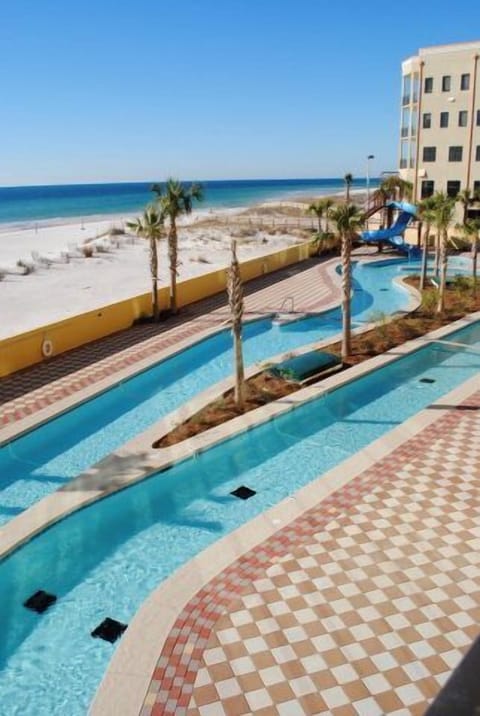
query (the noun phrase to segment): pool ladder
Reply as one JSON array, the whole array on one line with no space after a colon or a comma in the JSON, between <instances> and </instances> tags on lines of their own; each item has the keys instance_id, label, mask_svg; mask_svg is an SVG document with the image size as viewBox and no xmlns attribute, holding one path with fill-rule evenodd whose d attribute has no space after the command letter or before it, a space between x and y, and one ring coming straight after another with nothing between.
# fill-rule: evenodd
<instances>
[{"instance_id":1,"label":"pool ladder","mask_svg":"<svg viewBox=\"0 0 480 716\"><path fill-rule=\"evenodd\" d=\"M282 303L278 312L280 314L284 312L284 308L287 313L294 313L294 296L289 296L285 297ZM287 309L287 305L290 301L290 310Z\"/></svg>"}]
</instances>

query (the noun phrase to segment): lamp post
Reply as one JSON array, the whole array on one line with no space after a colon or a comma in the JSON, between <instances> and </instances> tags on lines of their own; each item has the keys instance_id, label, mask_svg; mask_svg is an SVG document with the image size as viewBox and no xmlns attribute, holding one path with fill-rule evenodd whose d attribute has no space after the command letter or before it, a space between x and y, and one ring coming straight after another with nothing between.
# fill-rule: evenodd
<instances>
[{"instance_id":1,"label":"lamp post","mask_svg":"<svg viewBox=\"0 0 480 716\"><path fill-rule=\"evenodd\" d=\"M369 211L370 207L369 203L370 199L370 160L372 160L376 157L372 154L367 155L366 172L366 187L367 199L366 203L367 207L367 212ZM368 217L366 223L366 228L368 231Z\"/></svg>"}]
</instances>

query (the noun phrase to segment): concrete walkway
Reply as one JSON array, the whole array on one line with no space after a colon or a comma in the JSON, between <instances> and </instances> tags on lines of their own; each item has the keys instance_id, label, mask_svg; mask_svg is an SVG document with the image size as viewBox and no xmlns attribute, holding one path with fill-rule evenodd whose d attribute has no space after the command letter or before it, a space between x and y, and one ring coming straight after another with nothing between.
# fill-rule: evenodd
<instances>
[{"instance_id":1,"label":"concrete walkway","mask_svg":"<svg viewBox=\"0 0 480 716\"><path fill-rule=\"evenodd\" d=\"M0 440L2 426L10 425L69 396L73 396L86 388L108 377L114 378L114 374L151 356L153 361L161 359L162 352L189 338L193 340L219 328L229 317L226 294L222 293L185 308L178 317L161 324L138 326L63 354L50 360L0 380ZM317 312L339 303L340 285L335 279L334 266L339 262L337 257L326 261L312 259L251 281L245 286L246 304L245 319L278 311L287 296L295 296L295 310L301 312Z\"/></svg>"},{"instance_id":2,"label":"concrete walkway","mask_svg":"<svg viewBox=\"0 0 480 716\"><path fill-rule=\"evenodd\" d=\"M478 391L423 429L364 472L250 552L243 555L198 592L183 609L165 643L142 710L142 716L228 716L250 714L261 716L300 716L306 714L331 714L335 716L421 715L480 632L480 395Z\"/></svg>"}]
</instances>

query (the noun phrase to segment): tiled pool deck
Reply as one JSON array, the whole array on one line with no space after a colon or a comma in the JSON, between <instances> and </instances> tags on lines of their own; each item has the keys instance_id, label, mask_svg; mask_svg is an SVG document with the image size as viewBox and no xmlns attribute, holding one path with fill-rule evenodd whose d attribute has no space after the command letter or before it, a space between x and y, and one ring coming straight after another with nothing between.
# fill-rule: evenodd
<instances>
[{"instance_id":1,"label":"tiled pool deck","mask_svg":"<svg viewBox=\"0 0 480 716\"><path fill-rule=\"evenodd\" d=\"M253 548L242 549L243 541L237 538L236 556L228 557L188 597L180 598L169 603L173 615L164 640L154 642L155 671L147 670L142 695L152 674L141 715L213 716L251 714L293 716L300 714L421 714L479 632L480 616L480 394L477 385L462 394L461 404L430 412L430 419L385 440L388 449L378 453L368 449L348 463L341 487L323 498L310 487L307 511L277 522L284 525ZM176 321L160 327L144 326L75 351L0 382L0 435L42 415L82 396L127 371L135 371L146 361L156 362L182 342L217 329L228 315L223 297L216 297L191 308ZM286 270L249 284L247 305L250 316L278 310L285 296L295 294L297 311L319 311L338 302L338 285L333 274L335 260L323 263L311 262ZM140 711L112 698L112 707L91 713L133 716ZM111 678L125 681L120 670ZM196 565L200 577L208 571ZM135 344L133 337L145 339Z\"/></svg>"},{"instance_id":2,"label":"tiled pool deck","mask_svg":"<svg viewBox=\"0 0 480 716\"><path fill-rule=\"evenodd\" d=\"M178 715L198 716L330 714L339 715L422 714L480 631L480 392L475 393L382 459L250 552L244 554L205 586L184 607L165 642L142 711L142 716Z\"/></svg>"}]
</instances>

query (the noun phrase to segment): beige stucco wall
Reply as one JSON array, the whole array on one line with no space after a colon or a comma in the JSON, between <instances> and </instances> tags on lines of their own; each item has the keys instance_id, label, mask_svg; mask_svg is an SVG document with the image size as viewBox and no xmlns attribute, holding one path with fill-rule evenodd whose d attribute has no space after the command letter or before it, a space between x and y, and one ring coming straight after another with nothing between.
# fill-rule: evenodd
<instances>
[{"instance_id":1,"label":"beige stucco wall","mask_svg":"<svg viewBox=\"0 0 480 716\"><path fill-rule=\"evenodd\" d=\"M418 183L417 199L420 198L421 184L424 179L434 180L434 191L446 191L448 180L457 180L461 182L461 190L467 186L471 122L473 121L473 134L471 146L470 180L468 186L473 189L474 181L480 181L480 161L476 161L476 148L480 143L480 126L476 126L476 113L480 106L480 59L477 64L477 77L473 115L472 107L475 61L475 56L480 54L480 41L478 42L434 47L421 49L418 55L408 59L402 63L402 76L407 75L419 70L423 61L423 81L420 89L421 105L418 121L419 132ZM450 146L463 146L462 162L449 162L448 157ZM436 147L436 162L423 162L423 147ZM400 170L402 177L414 183L415 175L415 168L408 167ZM470 90L460 90L461 74L470 73ZM458 127L458 115L461 110L466 110L468 114L467 127ZM442 78L445 74L451 76L451 91L442 92ZM440 128L440 112L449 112L449 128ZM432 127L427 129L423 129L423 116L426 112L432 115ZM433 77L433 92L424 93L425 78ZM412 112L419 106L411 104Z\"/></svg>"}]
</instances>

